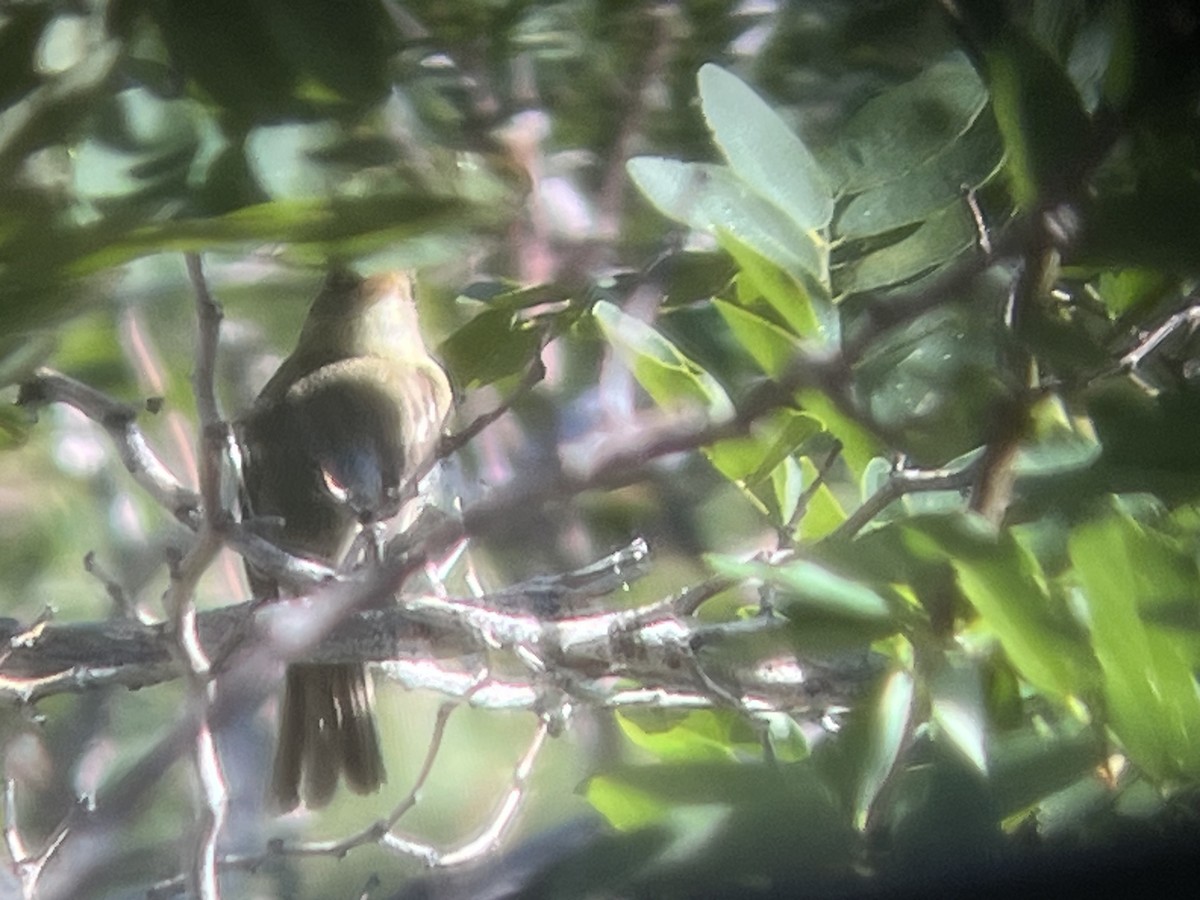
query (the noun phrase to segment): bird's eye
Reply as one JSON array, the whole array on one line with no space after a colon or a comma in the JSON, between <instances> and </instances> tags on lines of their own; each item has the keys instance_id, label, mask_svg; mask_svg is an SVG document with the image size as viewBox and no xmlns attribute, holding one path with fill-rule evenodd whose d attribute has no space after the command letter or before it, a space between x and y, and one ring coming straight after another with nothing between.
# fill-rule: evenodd
<instances>
[{"instance_id":1,"label":"bird's eye","mask_svg":"<svg viewBox=\"0 0 1200 900\"><path fill-rule=\"evenodd\" d=\"M322 478L325 488L333 499L339 503L347 503L349 498L349 490L337 480L328 469L322 469Z\"/></svg>"}]
</instances>

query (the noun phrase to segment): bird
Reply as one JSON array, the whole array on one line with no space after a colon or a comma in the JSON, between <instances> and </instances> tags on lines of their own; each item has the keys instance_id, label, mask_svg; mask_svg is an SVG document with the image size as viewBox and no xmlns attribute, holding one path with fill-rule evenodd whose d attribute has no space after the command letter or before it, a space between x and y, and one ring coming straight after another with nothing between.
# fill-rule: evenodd
<instances>
[{"instance_id":1,"label":"bird","mask_svg":"<svg viewBox=\"0 0 1200 900\"><path fill-rule=\"evenodd\" d=\"M337 566L361 530L374 528L399 514L411 492L409 482L433 456L453 401L448 375L430 353L420 331L411 276L400 271L363 277L341 266L331 269L308 313L294 351L285 358L236 427L242 458L243 514L260 533L288 552ZM281 810L324 807L335 793L341 776L356 794L377 792L386 779L374 713L373 688L364 664L288 664L270 790ZM246 573L256 599L279 598L280 584L248 563Z\"/></svg>"}]
</instances>

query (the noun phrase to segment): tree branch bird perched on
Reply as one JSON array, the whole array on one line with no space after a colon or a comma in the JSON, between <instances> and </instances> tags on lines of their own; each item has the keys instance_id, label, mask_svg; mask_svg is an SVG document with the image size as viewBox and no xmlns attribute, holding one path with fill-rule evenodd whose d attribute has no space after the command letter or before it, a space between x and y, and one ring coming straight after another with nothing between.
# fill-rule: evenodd
<instances>
[{"instance_id":1,"label":"tree branch bird perched on","mask_svg":"<svg viewBox=\"0 0 1200 900\"><path fill-rule=\"evenodd\" d=\"M289 552L337 565L360 530L398 515L406 482L433 453L451 405L451 390L445 374L429 353L420 333L410 277L397 273L363 278L344 270L331 272L308 314L295 350L286 358L237 427L242 449L246 512L264 534ZM374 793L385 780L369 677L363 664L293 664L288 667L273 778L273 793L284 811L296 807L302 796L309 807L324 806L332 797L341 774L356 793ZM279 585L248 566L250 584L257 598L279 597Z\"/></svg>"}]
</instances>

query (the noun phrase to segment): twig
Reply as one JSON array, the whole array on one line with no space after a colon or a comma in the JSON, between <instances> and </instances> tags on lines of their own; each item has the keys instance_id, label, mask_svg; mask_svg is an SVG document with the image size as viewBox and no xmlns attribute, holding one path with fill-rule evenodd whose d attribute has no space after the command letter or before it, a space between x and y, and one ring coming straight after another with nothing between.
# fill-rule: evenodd
<instances>
[{"instance_id":1,"label":"twig","mask_svg":"<svg viewBox=\"0 0 1200 900\"><path fill-rule=\"evenodd\" d=\"M30 853L20 833L17 811L15 778L4 778L4 842L13 863L14 870L19 877L22 885L22 896L31 900L39 896L38 885L46 866L54 857L69 833L72 823L77 815L83 808L79 803L73 805L51 835L46 839L42 848L36 855Z\"/></svg>"},{"instance_id":2,"label":"twig","mask_svg":"<svg viewBox=\"0 0 1200 900\"><path fill-rule=\"evenodd\" d=\"M28 872L29 866L29 853L21 834L18 820L16 796L16 780L11 777L4 777L4 816L3 833L4 843L15 872L20 876L24 896L29 898L35 877L31 878L32 873Z\"/></svg>"},{"instance_id":3,"label":"twig","mask_svg":"<svg viewBox=\"0 0 1200 900\"><path fill-rule=\"evenodd\" d=\"M199 254L186 254L186 264L196 299L197 339L192 385L201 424L199 455L200 488L204 515L197 540L173 575L165 602L194 702L201 706L200 721L193 750L193 763L200 787L203 804L189 875L190 892L201 900L216 900L219 896L217 873L217 843L228 812L228 787L216 748L209 711L216 685L208 678L212 665L201 641L196 622L195 593L200 578L216 560L222 545L218 524L221 513L221 464L225 426L221 420L215 393L216 358L222 314L206 286Z\"/></svg>"},{"instance_id":4,"label":"twig","mask_svg":"<svg viewBox=\"0 0 1200 900\"><path fill-rule=\"evenodd\" d=\"M529 746L516 767L510 788L491 822L474 838L455 849L438 854L434 860L434 864L443 867L452 867L478 858L496 847L512 824L525 796L525 787L534 764L550 732L550 718L542 716ZM398 850L404 845L384 839L383 846L396 846Z\"/></svg>"},{"instance_id":5,"label":"twig","mask_svg":"<svg viewBox=\"0 0 1200 900\"><path fill-rule=\"evenodd\" d=\"M157 416L162 410L167 390L167 382L159 355L147 337L145 325L135 307L130 306L123 310L122 323L126 353L138 377L139 387L149 395L145 405L147 411ZM185 476L190 483L199 483L199 475L191 424L177 409L171 409L166 416L166 431Z\"/></svg>"},{"instance_id":6,"label":"twig","mask_svg":"<svg viewBox=\"0 0 1200 900\"><path fill-rule=\"evenodd\" d=\"M183 486L149 447L142 432L136 423L137 410L131 406L115 400L87 385L47 368L39 368L21 386L17 401L19 405L34 407L57 402L73 407L101 426L110 436L126 469L140 486L178 521L194 529L198 527L201 504L199 495Z\"/></svg>"},{"instance_id":7,"label":"twig","mask_svg":"<svg viewBox=\"0 0 1200 900\"><path fill-rule=\"evenodd\" d=\"M895 501L908 494L941 490L965 490L972 486L977 476L980 458L978 457L959 469L913 470L900 469L892 472L886 481L825 539L846 539L854 536Z\"/></svg>"},{"instance_id":8,"label":"twig","mask_svg":"<svg viewBox=\"0 0 1200 900\"><path fill-rule=\"evenodd\" d=\"M842 446L839 440L829 453L817 471L816 475L797 500L796 506L783 530L784 543L789 545L794 543L794 535L808 509L810 503L820 489L825 483L831 470L841 456Z\"/></svg>"},{"instance_id":9,"label":"twig","mask_svg":"<svg viewBox=\"0 0 1200 900\"><path fill-rule=\"evenodd\" d=\"M1165 322L1145 336L1130 350L1121 356L1118 364L1112 371L1131 372L1139 368L1148 356L1156 351L1171 334L1184 327L1193 329L1200 325L1200 303L1193 297L1193 302L1186 308L1170 316Z\"/></svg>"},{"instance_id":10,"label":"twig","mask_svg":"<svg viewBox=\"0 0 1200 900\"><path fill-rule=\"evenodd\" d=\"M487 605L488 600L446 598L433 594L403 595L400 607L363 610L347 617L300 658L321 663L364 661L383 663L391 678L412 689L430 690L490 708L535 708L540 679L506 682L491 678L479 689L479 672L470 666L488 648L536 647L549 669L575 678L570 684L586 684L580 698L613 697L617 688L591 685L618 674L671 690L700 690L705 686L678 668L699 633L711 644L723 634L737 635L745 624L737 622L703 625L677 611L678 598L555 621ZM146 627L120 618L89 624L46 626L36 641L14 650L0 671L0 697L30 703L50 695L113 685L144 687L181 676L183 664L172 654L170 633L164 625ZM292 624L322 603L300 598L258 608L249 603L198 614L198 632L205 648L223 646L231 633L244 628L257 640L271 633L276 618ZM783 708L789 708L803 679L762 682L749 661L734 665L738 681ZM712 592L728 584L711 580L701 586Z\"/></svg>"},{"instance_id":11,"label":"twig","mask_svg":"<svg viewBox=\"0 0 1200 900\"><path fill-rule=\"evenodd\" d=\"M123 586L114 577L110 575L98 561L94 551L89 551L84 558L84 568L86 572L94 577L103 585L113 604L114 614L122 617L134 619L138 618L136 606L130 599Z\"/></svg>"},{"instance_id":12,"label":"twig","mask_svg":"<svg viewBox=\"0 0 1200 900\"><path fill-rule=\"evenodd\" d=\"M240 871L255 872L275 857L299 857L328 856L340 859L357 847L369 844L379 844L401 818L416 805L418 796L428 780L444 740L445 730L451 714L459 707L453 703L444 703L439 708L423 762L409 791L385 818L376 821L357 832L339 840L290 843L273 839L263 853L227 855L215 861L219 872ZM181 875L158 882L149 888L146 894L153 899L175 896L185 888L185 878ZM421 857L428 862L430 853Z\"/></svg>"},{"instance_id":13,"label":"twig","mask_svg":"<svg viewBox=\"0 0 1200 900\"><path fill-rule=\"evenodd\" d=\"M545 378L546 370L539 352L514 390L493 409L478 416L469 424L457 432L443 437L434 456L433 461L448 458L472 440L485 429L509 411L514 403Z\"/></svg>"},{"instance_id":14,"label":"twig","mask_svg":"<svg viewBox=\"0 0 1200 900\"><path fill-rule=\"evenodd\" d=\"M839 357L806 352L798 355L779 382L765 384L750 395L731 418L716 422L674 421L639 435L636 443L613 449L587 471L564 473L558 478L513 485L465 512L461 521L448 520L430 532L417 548L388 559L363 580L332 583L315 594L306 616L289 618L287 628L272 628L265 618L255 623L254 639L245 642L246 649L221 677L222 688L204 717L196 710L187 710L157 744L98 800L97 812L71 834L70 868L57 867L45 897L73 897L111 853L116 834L183 749L197 745L202 727L213 727L261 704L276 688L282 662L303 658L340 622L358 610L384 602L433 556L468 535L507 525L512 515L532 504L630 483L648 476L651 462L672 453L697 449L722 438L744 433L757 418L791 401L791 394L801 385L837 384L845 369ZM515 629L512 645L538 641L562 654L564 660L596 648L612 653L617 641L593 629L615 626L615 635L629 642L630 634L642 626L624 610L610 621L592 615L579 621L540 623L481 609L476 605L423 597L419 610L409 601L406 614L459 625L475 638L496 635L496 629ZM27 402L61 400L90 409L92 416L106 425L126 457L128 448L144 445L130 409L55 373L40 369L22 390ZM650 625L644 639L632 643L643 656L629 670L653 668L658 660L678 658L679 648L670 642L688 634L676 624L663 631L661 622ZM126 464L159 498L173 499L177 484L150 452ZM51 680L58 686L105 678L106 673L86 669L81 675L57 674ZM28 679L11 679L1 687L30 696L47 688L46 681L31 684ZM190 502L177 517L197 529L198 499L188 491ZM190 567L180 573L180 590L193 576ZM554 630L544 634L537 630L543 626ZM597 671L594 659L587 671ZM666 603L662 614L672 615Z\"/></svg>"}]
</instances>

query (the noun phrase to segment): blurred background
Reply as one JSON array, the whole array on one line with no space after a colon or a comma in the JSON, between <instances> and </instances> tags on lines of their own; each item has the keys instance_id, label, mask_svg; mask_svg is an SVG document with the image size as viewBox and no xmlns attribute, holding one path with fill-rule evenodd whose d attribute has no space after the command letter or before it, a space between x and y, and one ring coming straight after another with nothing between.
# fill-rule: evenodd
<instances>
[{"instance_id":1,"label":"blurred background","mask_svg":"<svg viewBox=\"0 0 1200 900\"><path fill-rule=\"evenodd\" d=\"M1197 121L1196 13L1184 2L1150 13L1123 2L943 4L910 0L686 0L662 3L327 0L15 0L0 8L0 524L0 614L16 621L94 622L122 613L160 621L170 556L186 552L192 535L132 481L103 430L72 408L9 405L36 366L49 366L135 407L151 446L184 484L196 488L195 313L183 253L202 253L209 284L224 309L216 388L226 418L245 410L291 346L330 261L348 262L361 272L416 269L423 328L456 387L452 431L504 403L512 408L444 464L431 499L451 513L516 480L590 462L688 391L739 402L770 376L764 337L742 328L712 298L751 311L802 349L868 338L847 370L859 417L807 396L804 416L732 455L668 454L636 483L530 508L476 539L444 573L445 590L462 595L574 570L645 537L654 563L609 601L627 608L675 595L721 571L706 554L738 556L808 545L835 532L897 465L951 466L1010 437L1029 452L1003 526L1017 536L998 557L997 596L1049 583L1056 617L1082 578L1067 545L1092 500L1120 496L1120 514L1169 544L1175 581L1146 594L1182 603L1188 678L1195 652L1196 540L1193 352L1185 314L1162 351L1137 342L1194 303ZM849 534L812 557L903 610L873 647L917 684L902 701L880 687L869 709L904 713L865 736L852 764L879 776L840 779L837 759L773 809L770 782L730 780L713 805L732 804L734 821L708 814L697 792L727 775L700 769L659 797L646 784L605 803L589 780L597 771L654 762L762 762L766 740L728 708L688 723L678 747L654 741L680 723L669 715L619 723L609 711L585 708L541 751L506 850L540 834L529 872L566 859L578 868L550 895L593 896L684 896L795 883L830 840L830 885L858 859L943 859L929 848L956 833L962 855L1069 833L1067 845L1195 819L1195 698L1183 703L1159 767L1137 754L1139 721L1109 731L1115 661L1088 637L1087 614L1063 628L1086 676L1042 676L1023 633L996 623L965 543L891 545L887 534L862 551ZM151 748L188 700L178 679L134 692L112 687L0 707L10 825L36 850L82 798L101 796ZM695 193L720 208L705 219L672 199L664 170L626 169L634 156L728 165L747 179L697 71L714 62L752 87L828 177L829 214L806 226L824 262L810 269L745 197ZM375 680L390 783L381 796L339 795L326 811L274 818L263 804L276 718L273 700L218 735L231 801L221 852L258 855L270 840L341 839L387 813L418 775L443 698ZM429 780L399 828L438 847L461 845L495 816L538 722L534 714L462 707L453 712ZM125 820L119 853L99 867L88 896L137 897L184 869L197 803L195 774L181 761ZM228 897L389 897L425 869L418 860L367 842L345 856L278 857L221 878ZM1014 284L1048 249L1020 229L1061 207L1091 226L1071 235L1049 279L1059 289L1021 332L1004 313ZM872 303L934 284L993 234L1019 246L892 330L872 331ZM1057 740L1000 802L985 767L953 768L1001 737ZM935 677L970 667L971 736L937 742ZM743 620L761 612L763 572L740 572L699 613L703 621ZM202 610L249 599L239 559L227 550L199 586ZM539 879L502 861L446 896L533 895ZM894 506L882 522L964 510L965 481ZM807 334L772 298L769 273L782 273L817 323ZM885 785L893 765L933 773L951 756L953 776ZM601 847L602 820L640 837ZM1015 405L1028 421L997 439L995 426ZM929 823L986 795L995 806ZM807 758L807 743L787 738L773 752ZM746 133L755 139L764 112L746 102ZM1131 754L1138 789L1114 789ZM856 648L881 637L855 619ZM546 374L531 390L524 380L540 355ZM597 325L598 303L622 310ZM729 798L765 802L751 815ZM1126 380L1130 348L1146 350ZM663 372L690 372L686 391ZM901 828L899 808L924 810Z\"/></svg>"}]
</instances>

